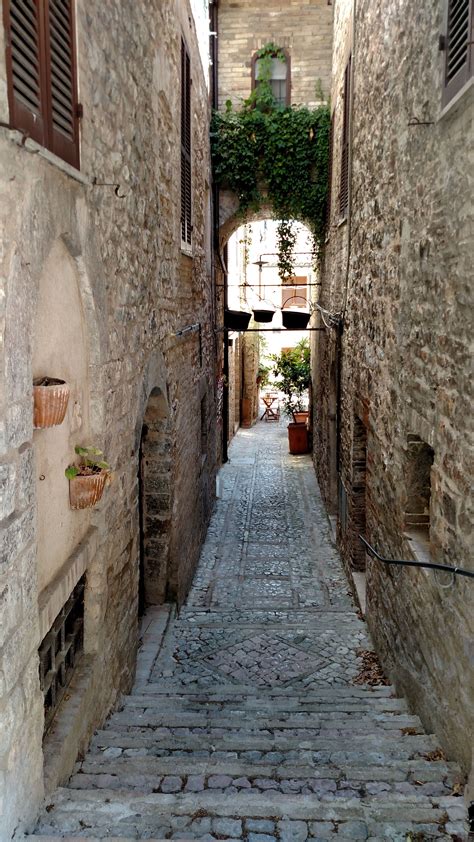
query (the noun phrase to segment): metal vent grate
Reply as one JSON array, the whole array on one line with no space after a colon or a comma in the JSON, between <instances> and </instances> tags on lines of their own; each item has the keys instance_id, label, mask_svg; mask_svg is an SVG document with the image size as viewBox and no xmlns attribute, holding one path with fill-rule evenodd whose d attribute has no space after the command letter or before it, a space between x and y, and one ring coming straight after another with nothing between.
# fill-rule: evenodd
<instances>
[{"instance_id":1,"label":"metal vent grate","mask_svg":"<svg viewBox=\"0 0 474 842\"><path fill-rule=\"evenodd\" d=\"M468 55L470 4L471 0L452 0L449 7L447 41L447 52L446 79L449 83L463 67L467 63Z\"/></svg>"},{"instance_id":2,"label":"metal vent grate","mask_svg":"<svg viewBox=\"0 0 474 842\"><path fill-rule=\"evenodd\" d=\"M52 0L49 7L51 80L51 97L52 119L54 127L72 141L74 140L74 90L72 58L73 54L73 45L71 39L71 10L69 0Z\"/></svg>"},{"instance_id":3,"label":"metal vent grate","mask_svg":"<svg viewBox=\"0 0 474 842\"><path fill-rule=\"evenodd\" d=\"M35 3L31 0L21 3L15 0L10 3L10 32L13 88L16 98L27 108L39 115L41 105L39 55L39 41L37 11Z\"/></svg>"},{"instance_id":4,"label":"metal vent grate","mask_svg":"<svg viewBox=\"0 0 474 842\"><path fill-rule=\"evenodd\" d=\"M38 650L40 683L44 698L45 722L45 734L50 726L72 676L78 655L82 652L83 644L85 574L79 581L55 620L52 627L43 640Z\"/></svg>"}]
</instances>

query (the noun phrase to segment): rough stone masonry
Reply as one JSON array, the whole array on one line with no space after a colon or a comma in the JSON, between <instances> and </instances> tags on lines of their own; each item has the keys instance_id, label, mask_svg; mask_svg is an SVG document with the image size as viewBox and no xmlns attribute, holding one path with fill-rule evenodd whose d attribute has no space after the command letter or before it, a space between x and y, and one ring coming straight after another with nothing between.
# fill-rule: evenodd
<instances>
[{"instance_id":1,"label":"rough stone masonry","mask_svg":"<svg viewBox=\"0 0 474 842\"><path fill-rule=\"evenodd\" d=\"M153 564L157 579L164 582L160 598L183 599L189 586L212 503L215 465L213 296L211 290L207 87L191 8L185 0L155 0L123 4L77 1L76 13L78 89L82 110L79 171L4 125L9 124L3 22L0 26L0 76L1 282L1 421L0 476L2 485L0 555L0 743L1 839L8 839L17 825L35 816L44 791L69 774L76 757L118 696L131 687L135 666L139 580L139 495L154 525ZM43 703L38 674L38 647L84 572L86 576L84 620L84 654L68 690L69 696L43 746ZM70 511L64 470L74 459L75 444L100 446L114 471L113 482L94 511ZM182 252L180 233L180 69L182 37L190 55L192 82L192 250ZM42 375L67 379L72 390L66 419L61 427L33 431L32 377ZM139 489L138 474L143 418L148 432L148 456L158 461L160 470ZM198 322L201 331L177 337L176 332ZM163 423L152 431L159 403Z\"/></svg>"}]
</instances>

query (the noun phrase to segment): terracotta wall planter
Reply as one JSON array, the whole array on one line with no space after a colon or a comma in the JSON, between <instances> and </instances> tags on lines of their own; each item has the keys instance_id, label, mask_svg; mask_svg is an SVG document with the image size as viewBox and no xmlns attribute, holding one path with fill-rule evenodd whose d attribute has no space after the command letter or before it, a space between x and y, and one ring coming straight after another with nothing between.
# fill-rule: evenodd
<instances>
[{"instance_id":1,"label":"terracotta wall planter","mask_svg":"<svg viewBox=\"0 0 474 842\"><path fill-rule=\"evenodd\" d=\"M85 476L78 475L69 481L69 487L70 505L72 509L83 509L90 508L96 505L102 497L108 472L106 470Z\"/></svg>"},{"instance_id":2,"label":"terracotta wall planter","mask_svg":"<svg viewBox=\"0 0 474 842\"><path fill-rule=\"evenodd\" d=\"M289 452L294 455L307 453L309 450L309 445L308 430L305 423L289 423L288 428Z\"/></svg>"},{"instance_id":3,"label":"terracotta wall planter","mask_svg":"<svg viewBox=\"0 0 474 842\"><path fill-rule=\"evenodd\" d=\"M64 381L57 379L43 377L33 381L34 408L34 428L47 428L59 425L63 422L66 412L70 393L69 386Z\"/></svg>"}]
</instances>

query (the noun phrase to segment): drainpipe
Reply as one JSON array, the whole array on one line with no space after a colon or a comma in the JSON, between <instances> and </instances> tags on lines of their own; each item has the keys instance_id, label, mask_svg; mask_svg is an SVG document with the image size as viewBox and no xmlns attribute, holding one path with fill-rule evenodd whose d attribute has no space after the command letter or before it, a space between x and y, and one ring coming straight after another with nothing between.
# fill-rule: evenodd
<instances>
[{"instance_id":1,"label":"drainpipe","mask_svg":"<svg viewBox=\"0 0 474 842\"><path fill-rule=\"evenodd\" d=\"M212 65L211 76L211 105L213 110L217 110L219 90L218 83L218 14L219 0L210 0L209 13L210 35L210 56ZM224 384L222 416L222 462L226 463L228 459L229 394L228 382L229 374L229 354L228 335L224 330L223 337L223 368ZM219 186L214 180L212 184L213 222L213 255L214 277L215 281L215 263L220 250L219 233L220 226L219 207ZM224 308L226 308L228 300L227 273L224 273ZM225 247L224 254L225 267L227 267L227 247ZM219 313L218 305L214 312ZM216 297L216 306L219 303Z\"/></svg>"},{"instance_id":2,"label":"drainpipe","mask_svg":"<svg viewBox=\"0 0 474 842\"><path fill-rule=\"evenodd\" d=\"M344 320L347 307L349 280L351 251L352 213L352 206L353 142L354 87L356 57L356 26L357 0L353 0L352 15L351 38L350 106L349 115L349 143L348 166L348 202L346 259L344 293L341 311L341 319L337 329L336 344L336 376L337 380L336 389L337 396L336 403L336 466L340 482L341 470L341 452L342 410L341 406L342 392L342 338L344 330Z\"/></svg>"},{"instance_id":3,"label":"drainpipe","mask_svg":"<svg viewBox=\"0 0 474 842\"><path fill-rule=\"evenodd\" d=\"M223 330L223 339L224 343L223 352L223 370L224 380L223 403L223 419L222 430L223 434L222 449L222 459L225 464L228 460L228 440L229 418L229 345L228 332ZM224 310L228 305L228 276L226 271L224 278ZM228 263L227 244L224 248L224 260L226 268Z\"/></svg>"}]
</instances>

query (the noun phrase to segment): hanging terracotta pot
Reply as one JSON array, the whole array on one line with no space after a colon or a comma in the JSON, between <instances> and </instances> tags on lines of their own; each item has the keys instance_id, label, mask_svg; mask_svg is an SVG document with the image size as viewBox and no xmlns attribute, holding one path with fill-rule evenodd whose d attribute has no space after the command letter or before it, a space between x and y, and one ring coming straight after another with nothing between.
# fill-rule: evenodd
<instances>
[{"instance_id":1,"label":"hanging terracotta pot","mask_svg":"<svg viewBox=\"0 0 474 842\"><path fill-rule=\"evenodd\" d=\"M33 380L34 410L34 428L48 428L54 426L59 425L63 422L67 409L70 391L69 386L63 380L45 377L41 377Z\"/></svg>"},{"instance_id":2,"label":"hanging terracotta pot","mask_svg":"<svg viewBox=\"0 0 474 842\"><path fill-rule=\"evenodd\" d=\"M310 313L307 311L296 309L282 309L282 323L285 328L295 330L303 330L307 327L310 317Z\"/></svg>"},{"instance_id":3,"label":"hanging terracotta pot","mask_svg":"<svg viewBox=\"0 0 474 842\"><path fill-rule=\"evenodd\" d=\"M250 320L252 314L243 311L225 310L224 317L224 326L230 330L237 331L245 331L248 327Z\"/></svg>"},{"instance_id":4,"label":"hanging terracotta pot","mask_svg":"<svg viewBox=\"0 0 474 842\"><path fill-rule=\"evenodd\" d=\"M285 304L290 304L289 308L282 307L282 323L285 328L296 330L303 330L307 327L311 314L307 308L308 304L306 297L296 295L286 301ZM297 299L299 299L304 303L304 307L291 307L291 303Z\"/></svg>"},{"instance_id":5,"label":"hanging terracotta pot","mask_svg":"<svg viewBox=\"0 0 474 842\"><path fill-rule=\"evenodd\" d=\"M69 487L70 507L73 509L84 509L93 507L98 503L102 496L104 489L106 480L109 472L104 470L86 475L78 475L69 480Z\"/></svg>"},{"instance_id":6,"label":"hanging terracotta pot","mask_svg":"<svg viewBox=\"0 0 474 842\"><path fill-rule=\"evenodd\" d=\"M255 322L262 323L269 323L272 321L275 310L261 307L263 308L259 308L253 309L253 315Z\"/></svg>"}]
</instances>

